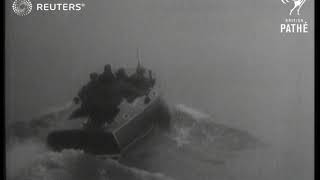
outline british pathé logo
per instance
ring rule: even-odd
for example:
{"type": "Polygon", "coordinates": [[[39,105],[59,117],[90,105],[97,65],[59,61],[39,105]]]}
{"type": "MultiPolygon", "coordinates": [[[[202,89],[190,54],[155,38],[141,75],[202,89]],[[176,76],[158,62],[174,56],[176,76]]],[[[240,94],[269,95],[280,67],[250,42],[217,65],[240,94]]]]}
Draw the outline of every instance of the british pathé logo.
{"type": "MultiPolygon", "coordinates": [[[[47,12],[52,11],[50,12],[61,11],[81,11],[85,6],[85,4],[83,3],[70,3],[59,2],[55,3],[35,3],[34,10],[35,11],[39,12],[39,11],[43,12],[47,12]]],[[[12,7],[14,13],[20,16],[24,16],[30,14],[32,10],[33,7],[31,1],[29,0],[14,0],[12,7]]]]}
{"type": "Polygon", "coordinates": [[[295,14],[300,15],[300,10],[306,1],[307,0],[281,0],[283,4],[290,5],[292,4],[293,5],[291,9],[290,10],[289,15],[292,15],[295,10],[296,12],[297,13],[295,14]]]}
{"type": "Polygon", "coordinates": [[[308,33],[309,31],[309,26],[308,21],[300,16],[301,14],[301,12],[300,11],[304,4],[305,4],[306,0],[281,0],[281,2],[285,5],[286,5],[290,6],[289,15],[288,17],[284,18],[283,22],[280,25],[280,32],[282,33],[299,34],[308,33]]]}
{"type": "Polygon", "coordinates": [[[14,13],[20,16],[24,16],[29,14],[32,10],[32,3],[28,0],[15,0],[12,5],[12,10],[13,8],[14,13]]]}

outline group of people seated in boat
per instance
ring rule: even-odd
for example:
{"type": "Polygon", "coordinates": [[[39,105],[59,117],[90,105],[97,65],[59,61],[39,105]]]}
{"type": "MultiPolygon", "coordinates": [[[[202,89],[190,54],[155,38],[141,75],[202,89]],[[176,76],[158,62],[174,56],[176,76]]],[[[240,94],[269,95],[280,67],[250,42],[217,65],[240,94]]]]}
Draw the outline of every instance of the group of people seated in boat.
{"type": "Polygon", "coordinates": [[[89,83],[82,87],[74,101],[77,103],[81,100],[81,107],[75,111],[71,116],[71,118],[79,117],[84,116],[88,116],[90,119],[89,123],[90,127],[98,128],[103,126],[106,123],[111,123],[119,111],[118,106],[124,98],[129,102],[131,102],[136,98],[148,94],[150,90],[155,84],[155,80],[152,76],[151,70],[148,70],[148,74],[146,77],[146,69],[145,69],[139,65],[138,66],[134,75],[128,76],[124,68],[119,69],[113,74],[111,67],[109,64],[104,67],[104,70],[102,74],[92,73],[90,75],[90,79],[89,83]]]}

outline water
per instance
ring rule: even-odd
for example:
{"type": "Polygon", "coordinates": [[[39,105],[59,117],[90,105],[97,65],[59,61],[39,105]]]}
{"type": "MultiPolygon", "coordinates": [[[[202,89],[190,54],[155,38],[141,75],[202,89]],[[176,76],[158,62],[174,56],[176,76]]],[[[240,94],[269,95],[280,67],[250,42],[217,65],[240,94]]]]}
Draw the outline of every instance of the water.
{"type": "MultiPolygon", "coordinates": [[[[8,141],[7,152],[8,163],[7,163],[9,179],[86,179],[90,178],[97,179],[111,179],[115,180],[126,179],[210,179],[213,177],[218,177],[222,179],[230,179],[230,175],[227,166],[227,162],[237,156],[237,152],[249,149],[254,149],[266,146],[262,142],[246,132],[220,124],[215,123],[209,115],[182,104],[171,107],[172,125],[170,131],[162,131],[158,130],[131,148],[118,162],[111,160],[100,159],[77,150],[66,150],[62,152],[53,152],[46,147],[44,140],[42,131],[47,131],[56,123],[63,122],[73,109],[69,106],[64,106],[65,109],[60,109],[55,112],[51,112],[33,121],[41,120],[45,125],[40,126],[33,122],[32,130],[36,129],[39,130],[28,136],[17,136],[12,133],[8,141]]],[[[21,131],[23,127],[18,128],[14,125],[11,132],[17,131],[21,131]]]]}
{"type": "MultiPolygon", "coordinates": [[[[40,15],[34,12],[22,19],[9,12],[6,18],[6,122],[27,121],[45,112],[49,108],[71,100],[78,90],[87,80],[90,72],[101,71],[106,63],[111,63],[115,66],[135,66],[137,62],[135,56],[137,47],[141,47],[142,63],[158,75],[166,101],[172,105],[181,104],[209,115],[213,122],[247,132],[269,146],[253,150],[240,150],[230,141],[220,141],[220,147],[209,147],[180,152],[193,143],[192,138],[212,136],[199,133],[203,127],[188,124],[176,125],[176,133],[162,137],[172,144],[164,144],[158,158],[149,153],[139,154],[146,159],[145,164],[138,164],[133,160],[124,163],[130,166],[134,164],[146,172],[158,172],[172,178],[199,179],[313,179],[314,170],[313,165],[314,86],[313,9],[314,1],[307,1],[302,8],[303,17],[308,18],[311,33],[299,36],[284,36],[279,33],[280,29],[279,24],[288,14],[288,7],[284,7],[280,1],[264,1],[244,0],[240,1],[224,0],[200,0],[196,1],[186,0],[130,0],[86,2],[86,9],[78,14],[67,13],[40,15]],[[229,153],[234,148],[238,150],[229,153]]],[[[45,148],[28,145],[34,143],[38,144],[38,140],[31,140],[24,148],[9,152],[9,157],[15,163],[12,167],[20,166],[20,159],[32,160],[37,151],[48,153],[45,148]],[[27,151],[32,155],[26,156],[27,151]]],[[[6,13],[11,11],[12,2],[6,1],[6,13]]],[[[210,138],[197,138],[208,142],[210,138]]],[[[27,132],[30,136],[37,132],[27,132]]],[[[55,114],[48,118],[56,119],[55,114]]]]}

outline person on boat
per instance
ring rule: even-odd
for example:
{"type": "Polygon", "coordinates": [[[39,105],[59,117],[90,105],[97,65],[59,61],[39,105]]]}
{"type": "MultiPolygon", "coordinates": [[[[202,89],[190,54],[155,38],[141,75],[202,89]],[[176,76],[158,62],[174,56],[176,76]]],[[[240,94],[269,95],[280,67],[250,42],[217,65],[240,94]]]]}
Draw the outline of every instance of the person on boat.
{"type": "Polygon", "coordinates": [[[116,79],[120,81],[128,81],[129,79],[128,75],[126,73],[124,68],[120,68],[116,73],[116,79]]]}
{"type": "Polygon", "coordinates": [[[106,66],[105,64],[104,71],[100,76],[100,80],[105,83],[107,82],[109,83],[114,81],[115,79],[115,77],[113,73],[112,72],[111,66],[112,65],[108,64],[106,66]]]}
{"type": "Polygon", "coordinates": [[[92,73],[90,75],[90,81],[79,91],[78,96],[81,101],[81,106],[79,110],[75,111],[75,115],[78,114],[78,116],[86,114],[90,117],[90,126],[96,129],[101,127],[105,124],[111,123],[119,111],[118,106],[124,98],[129,102],[133,102],[136,98],[144,95],[148,93],[154,82],[151,71],[149,71],[149,77],[144,76],[146,70],[140,66],[137,67],[136,73],[129,77],[126,73],[124,68],[120,68],[114,75],[111,70],[111,65],[107,64],[104,68],[104,70],[102,74],[92,73]]]}
{"type": "Polygon", "coordinates": [[[90,75],[90,79],[92,82],[97,80],[98,78],[98,74],[96,73],[91,73],[90,75]]]}

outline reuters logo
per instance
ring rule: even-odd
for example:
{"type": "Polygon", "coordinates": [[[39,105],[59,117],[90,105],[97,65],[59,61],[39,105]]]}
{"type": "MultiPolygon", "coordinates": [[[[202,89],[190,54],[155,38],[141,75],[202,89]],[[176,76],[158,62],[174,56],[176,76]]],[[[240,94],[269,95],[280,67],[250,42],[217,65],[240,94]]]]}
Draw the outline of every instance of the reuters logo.
{"type": "Polygon", "coordinates": [[[13,3],[12,7],[15,14],[20,15],[18,16],[23,16],[27,15],[31,12],[32,8],[32,2],[31,4],[30,0],[15,0],[13,3]]]}

